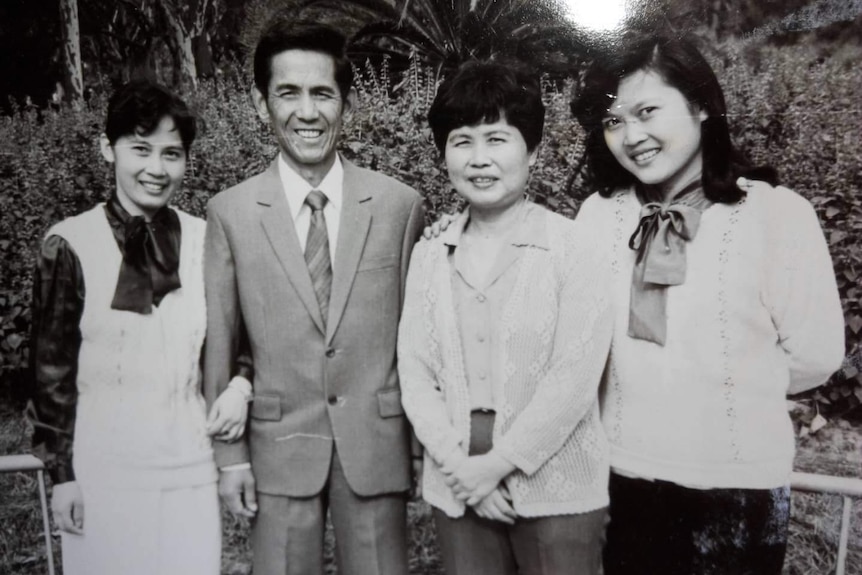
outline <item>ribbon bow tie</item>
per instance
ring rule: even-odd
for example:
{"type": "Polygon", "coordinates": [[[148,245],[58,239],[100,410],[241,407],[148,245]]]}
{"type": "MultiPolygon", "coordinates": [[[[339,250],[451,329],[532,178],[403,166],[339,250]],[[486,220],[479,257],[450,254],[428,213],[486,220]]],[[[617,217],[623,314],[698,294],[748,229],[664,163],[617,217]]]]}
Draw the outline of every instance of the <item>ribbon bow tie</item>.
{"type": "Polygon", "coordinates": [[[153,303],[158,304],[164,295],[182,286],[178,275],[179,259],[179,247],[178,234],[173,233],[179,229],[178,216],[171,210],[160,210],[149,224],[140,216],[130,217],[125,223],[125,238],[122,246],[123,258],[117,285],[111,307],[115,309],[146,314],[151,313],[153,303]]]}
{"type": "Polygon", "coordinates": [[[686,266],[685,243],[695,237],[700,222],[701,210],[682,204],[662,204],[655,201],[642,205],[639,224],[629,241],[629,247],[638,252],[635,264],[644,266],[642,280],[646,283],[665,285],[680,285],[684,283],[686,266]]]}
{"type": "Polygon", "coordinates": [[[639,224],[629,240],[629,247],[637,252],[632,278],[628,334],[632,337],[664,345],[667,337],[667,287],[684,284],[686,274],[686,242],[693,240],[699,227],[702,211],[711,204],[696,181],[679,193],[673,203],[648,202],[641,207],[639,224]]]}

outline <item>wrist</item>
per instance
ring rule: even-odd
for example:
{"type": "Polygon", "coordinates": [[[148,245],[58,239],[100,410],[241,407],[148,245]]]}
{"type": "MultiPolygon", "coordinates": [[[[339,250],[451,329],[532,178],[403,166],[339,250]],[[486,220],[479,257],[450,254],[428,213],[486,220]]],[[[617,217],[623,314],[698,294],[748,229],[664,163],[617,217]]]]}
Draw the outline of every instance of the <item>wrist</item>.
{"type": "Polygon", "coordinates": [[[253,399],[253,391],[251,383],[246,379],[240,376],[234,376],[229,383],[226,390],[232,390],[240,394],[245,402],[251,402],[253,399]]]}
{"type": "Polygon", "coordinates": [[[501,480],[516,470],[516,466],[513,464],[496,450],[492,449],[487,455],[491,462],[494,470],[501,480]]]}

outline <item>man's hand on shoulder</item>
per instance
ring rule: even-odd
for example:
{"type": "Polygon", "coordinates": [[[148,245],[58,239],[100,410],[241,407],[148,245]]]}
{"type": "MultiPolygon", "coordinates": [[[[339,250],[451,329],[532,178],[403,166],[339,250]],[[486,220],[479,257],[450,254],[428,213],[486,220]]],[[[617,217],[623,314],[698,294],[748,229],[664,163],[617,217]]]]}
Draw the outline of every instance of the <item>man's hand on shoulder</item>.
{"type": "Polygon", "coordinates": [[[252,518],[257,513],[256,490],[254,474],[250,468],[244,468],[224,469],[220,471],[219,486],[219,495],[223,501],[234,515],[252,518]]]}

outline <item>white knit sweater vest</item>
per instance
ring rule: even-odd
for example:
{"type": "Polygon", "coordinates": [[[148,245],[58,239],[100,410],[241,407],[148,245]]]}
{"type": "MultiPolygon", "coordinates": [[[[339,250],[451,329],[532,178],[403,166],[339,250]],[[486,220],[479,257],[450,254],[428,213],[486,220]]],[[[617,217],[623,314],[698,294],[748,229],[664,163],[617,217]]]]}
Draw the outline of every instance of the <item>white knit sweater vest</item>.
{"type": "Polygon", "coordinates": [[[199,362],[206,324],[202,258],[205,223],[178,210],[182,231],[179,274],[182,287],[170,293],[147,315],[111,309],[122,257],[105,215],[104,204],[91,210],[57,224],[47,234],[62,236],[74,250],[82,266],[85,285],[85,304],[80,326],[82,341],[79,354],[77,380],[78,396],[73,455],[73,463],[77,478],[119,486],[146,488],[186,487],[208,483],[216,479],[211,446],[205,431],[205,404],[200,391],[201,376],[199,362]]]}

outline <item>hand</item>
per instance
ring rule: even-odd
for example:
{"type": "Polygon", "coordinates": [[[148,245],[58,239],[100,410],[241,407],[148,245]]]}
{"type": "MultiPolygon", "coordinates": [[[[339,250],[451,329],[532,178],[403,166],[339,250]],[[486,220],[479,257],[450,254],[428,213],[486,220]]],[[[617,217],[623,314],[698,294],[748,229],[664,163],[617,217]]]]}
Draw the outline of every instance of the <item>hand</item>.
{"type": "Polygon", "coordinates": [[[430,226],[426,226],[423,231],[423,236],[427,241],[437,237],[449,227],[449,225],[459,216],[456,214],[444,214],[440,215],[439,219],[430,226]]]}
{"type": "Polygon", "coordinates": [[[412,483],[411,498],[415,500],[422,500],[422,481],[424,465],[423,457],[414,455],[411,459],[412,483]]]}
{"type": "Polygon", "coordinates": [[[452,475],[462,464],[468,460],[468,455],[459,448],[455,450],[444,459],[440,465],[440,468],[443,473],[448,476],[452,475]]]}
{"type": "Polygon", "coordinates": [[[469,457],[454,470],[451,474],[447,474],[446,482],[453,491],[456,497],[470,506],[474,506],[496,489],[501,480],[514,470],[514,466],[492,450],[487,454],[469,457]]]}
{"type": "Polygon", "coordinates": [[[255,482],[254,476],[250,469],[220,471],[218,492],[222,500],[234,515],[251,518],[255,516],[257,509],[255,482]]]}
{"type": "Polygon", "coordinates": [[[83,496],[77,481],[71,481],[54,485],[51,503],[54,521],[59,530],[82,536],[84,524],[84,505],[83,496]]]}
{"type": "Polygon", "coordinates": [[[233,387],[228,386],[219,396],[212,405],[207,421],[207,434],[221,441],[232,442],[242,437],[247,419],[248,409],[247,396],[233,387]]]}
{"type": "Polygon", "coordinates": [[[498,521],[511,525],[516,521],[517,515],[511,504],[511,498],[504,484],[500,484],[496,489],[472,507],[478,516],[491,520],[498,521]]]}

